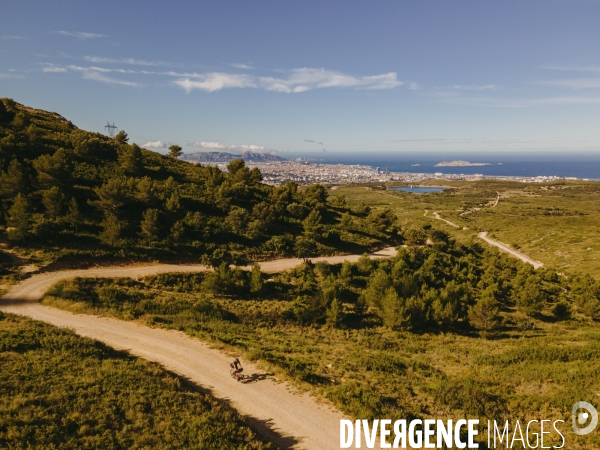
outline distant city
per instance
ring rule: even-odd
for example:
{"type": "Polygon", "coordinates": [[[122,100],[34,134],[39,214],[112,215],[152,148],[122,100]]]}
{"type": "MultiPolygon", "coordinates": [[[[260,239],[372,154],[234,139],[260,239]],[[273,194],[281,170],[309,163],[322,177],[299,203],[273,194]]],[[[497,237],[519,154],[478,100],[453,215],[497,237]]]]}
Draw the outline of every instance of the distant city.
{"type": "MultiPolygon", "coordinates": [[[[478,174],[445,174],[441,172],[425,173],[393,172],[387,167],[375,167],[357,164],[326,164],[307,161],[300,158],[294,161],[282,159],[269,154],[253,153],[247,153],[240,155],[228,153],[208,152],[204,153],[200,152],[190,155],[184,155],[182,159],[194,163],[207,163],[217,165],[220,169],[225,170],[228,163],[237,157],[245,159],[247,166],[251,168],[258,167],[263,175],[263,183],[277,185],[290,181],[294,181],[300,184],[320,183],[325,184],[351,184],[381,182],[398,182],[415,183],[429,179],[448,180],[475,181],[485,179],[494,179],[541,183],[563,179],[578,180],[574,177],[542,176],[529,177],[519,176],[497,176],[478,174]]],[[[490,165],[487,163],[469,163],[465,161],[442,162],[436,166],[471,166],[490,165]]]]}

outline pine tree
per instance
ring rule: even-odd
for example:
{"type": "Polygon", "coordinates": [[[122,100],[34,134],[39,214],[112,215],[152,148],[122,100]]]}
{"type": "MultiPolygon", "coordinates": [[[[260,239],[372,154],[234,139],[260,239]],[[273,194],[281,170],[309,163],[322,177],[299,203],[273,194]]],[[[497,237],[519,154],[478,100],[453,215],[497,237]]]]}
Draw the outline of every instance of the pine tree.
{"type": "Polygon", "coordinates": [[[49,219],[54,220],[60,215],[63,207],[64,201],[64,195],[57,186],[53,186],[53,187],[49,189],[42,192],[42,203],[46,210],[46,214],[49,219]]]}
{"type": "Polygon", "coordinates": [[[252,268],[250,280],[250,291],[253,293],[258,293],[262,290],[263,286],[262,276],[261,269],[259,264],[255,263],[252,268]]]}
{"type": "Polygon", "coordinates": [[[42,155],[33,161],[33,166],[37,172],[39,185],[43,188],[47,188],[64,184],[68,177],[70,168],[69,159],[65,150],[60,148],[53,153],[53,155],[42,155]]]}
{"type": "Polygon", "coordinates": [[[157,239],[159,229],[158,226],[158,209],[148,209],[144,212],[143,217],[140,227],[141,227],[141,235],[148,241],[148,245],[151,245],[153,241],[157,239]]]}
{"type": "Polygon", "coordinates": [[[303,226],[305,234],[310,235],[317,233],[321,227],[320,225],[322,218],[320,213],[317,209],[313,209],[306,218],[303,222],[303,226]]]}
{"type": "Polygon", "coordinates": [[[180,157],[183,153],[182,151],[182,147],[179,146],[174,144],[169,147],[169,156],[176,158],[180,157]]]}
{"type": "Polygon", "coordinates": [[[11,207],[8,212],[7,224],[8,226],[7,232],[9,240],[18,241],[25,239],[27,235],[29,224],[30,215],[28,210],[29,208],[26,197],[19,193],[16,197],[11,207]]]}
{"type": "Polygon", "coordinates": [[[486,332],[496,327],[499,322],[499,304],[494,295],[485,290],[480,299],[469,310],[468,317],[471,324],[477,328],[484,330],[486,332]]]}
{"type": "Polygon", "coordinates": [[[95,192],[98,197],[98,200],[88,200],[89,204],[107,212],[114,214],[129,200],[130,188],[130,183],[124,178],[112,178],[99,187],[94,189],[95,192]]]}
{"type": "Polygon", "coordinates": [[[343,319],[343,313],[342,308],[336,297],[334,298],[326,312],[326,324],[334,328],[338,328],[341,323],[343,319]]]}
{"type": "Polygon", "coordinates": [[[360,273],[364,275],[369,274],[373,267],[373,262],[366,252],[358,259],[357,264],[357,268],[360,273]]]}
{"type": "Polygon", "coordinates": [[[349,261],[344,261],[342,264],[341,269],[338,276],[339,283],[343,286],[347,288],[349,287],[352,280],[352,265],[349,261]]]}
{"type": "Polygon", "coordinates": [[[178,221],[173,224],[173,225],[170,230],[171,236],[172,241],[175,243],[179,243],[182,239],[184,235],[185,231],[185,227],[183,222],[182,221],[178,221]]]}
{"type": "Polygon", "coordinates": [[[344,212],[346,213],[342,214],[340,222],[340,226],[347,229],[351,227],[353,222],[352,217],[348,212],[344,212]]]}
{"type": "Polygon", "coordinates": [[[80,214],[78,205],[76,200],[73,196],[70,201],[68,207],[68,212],[66,216],[67,222],[75,229],[75,233],[79,232],[78,231],[78,227],[82,222],[80,214]]]}
{"type": "Polygon", "coordinates": [[[167,201],[165,205],[167,210],[174,212],[178,211],[180,209],[179,196],[177,193],[173,193],[167,201]]]}
{"type": "Polygon", "coordinates": [[[386,291],[381,301],[381,310],[380,314],[383,320],[383,325],[393,328],[401,325],[404,319],[404,309],[401,300],[396,291],[393,287],[389,287],[386,291]]]}
{"type": "Polygon", "coordinates": [[[379,269],[369,278],[366,289],[363,292],[362,296],[368,306],[371,306],[381,310],[382,302],[383,297],[387,294],[387,290],[391,285],[391,281],[387,273],[383,269],[379,269]]]}
{"type": "Polygon", "coordinates": [[[123,130],[120,130],[115,137],[115,141],[120,144],[127,144],[129,140],[127,133],[123,130]]]}
{"type": "Polygon", "coordinates": [[[102,241],[110,245],[114,245],[117,243],[120,236],[123,228],[123,224],[119,220],[116,215],[110,212],[106,212],[104,220],[100,223],[104,230],[99,234],[102,241]]]}
{"type": "Polygon", "coordinates": [[[15,158],[9,164],[7,171],[0,174],[0,196],[6,198],[11,198],[19,193],[24,191],[25,187],[25,178],[22,166],[15,158]]]}
{"type": "Polygon", "coordinates": [[[145,176],[137,184],[137,191],[138,189],[137,197],[139,200],[148,205],[150,205],[154,203],[156,199],[156,189],[154,181],[149,177],[145,176]]]}
{"type": "Polygon", "coordinates": [[[119,155],[119,162],[126,174],[131,175],[138,175],[142,172],[143,166],[143,157],[141,149],[138,145],[134,144],[122,149],[121,153],[119,155]]]}
{"type": "Polygon", "coordinates": [[[529,317],[539,312],[543,309],[545,302],[544,294],[540,291],[538,284],[532,281],[528,281],[517,298],[516,305],[518,309],[529,317]]]}

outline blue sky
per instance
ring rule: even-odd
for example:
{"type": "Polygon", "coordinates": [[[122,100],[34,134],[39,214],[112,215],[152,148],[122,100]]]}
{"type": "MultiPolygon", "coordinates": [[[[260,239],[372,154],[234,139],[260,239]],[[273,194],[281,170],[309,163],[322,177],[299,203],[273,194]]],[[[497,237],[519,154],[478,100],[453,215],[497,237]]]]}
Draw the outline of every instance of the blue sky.
{"type": "Polygon", "coordinates": [[[157,146],[179,143],[186,152],[211,150],[236,151],[251,149],[285,152],[448,152],[591,152],[600,150],[600,34],[597,21],[600,14],[599,1],[386,1],[265,1],[94,2],[58,1],[3,2],[0,8],[0,95],[34,107],[58,112],[82,128],[102,132],[107,120],[126,130],[134,142],[157,146]]]}

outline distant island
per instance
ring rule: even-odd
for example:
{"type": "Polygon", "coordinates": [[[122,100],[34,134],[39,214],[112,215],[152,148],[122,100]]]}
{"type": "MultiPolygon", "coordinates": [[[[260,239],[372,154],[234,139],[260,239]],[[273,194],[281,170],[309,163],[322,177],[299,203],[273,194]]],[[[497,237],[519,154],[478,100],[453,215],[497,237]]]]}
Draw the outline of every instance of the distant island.
{"type": "Polygon", "coordinates": [[[199,152],[182,155],[180,159],[190,162],[199,163],[215,163],[230,162],[236,159],[240,159],[241,158],[248,162],[268,162],[285,161],[285,159],[273,154],[247,151],[240,154],[236,154],[224,152],[199,152]]]}
{"type": "Polygon", "coordinates": [[[481,166],[489,166],[493,164],[489,163],[473,163],[466,161],[462,161],[458,160],[460,161],[453,161],[449,162],[443,161],[435,165],[435,167],[448,167],[446,166],[455,167],[460,167],[481,166]]]}

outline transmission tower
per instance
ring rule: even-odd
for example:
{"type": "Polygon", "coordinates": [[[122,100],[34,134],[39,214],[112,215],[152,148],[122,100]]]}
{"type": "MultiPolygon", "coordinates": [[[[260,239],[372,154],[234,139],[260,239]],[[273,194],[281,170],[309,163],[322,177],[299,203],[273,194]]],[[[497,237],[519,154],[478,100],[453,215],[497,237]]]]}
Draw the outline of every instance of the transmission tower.
{"type": "Polygon", "coordinates": [[[118,130],[118,128],[114,125],[114,121],[112,125],[108,122],[107,121],[107,125],[104,127],[109,137],[114,138],[118,130]]]}

